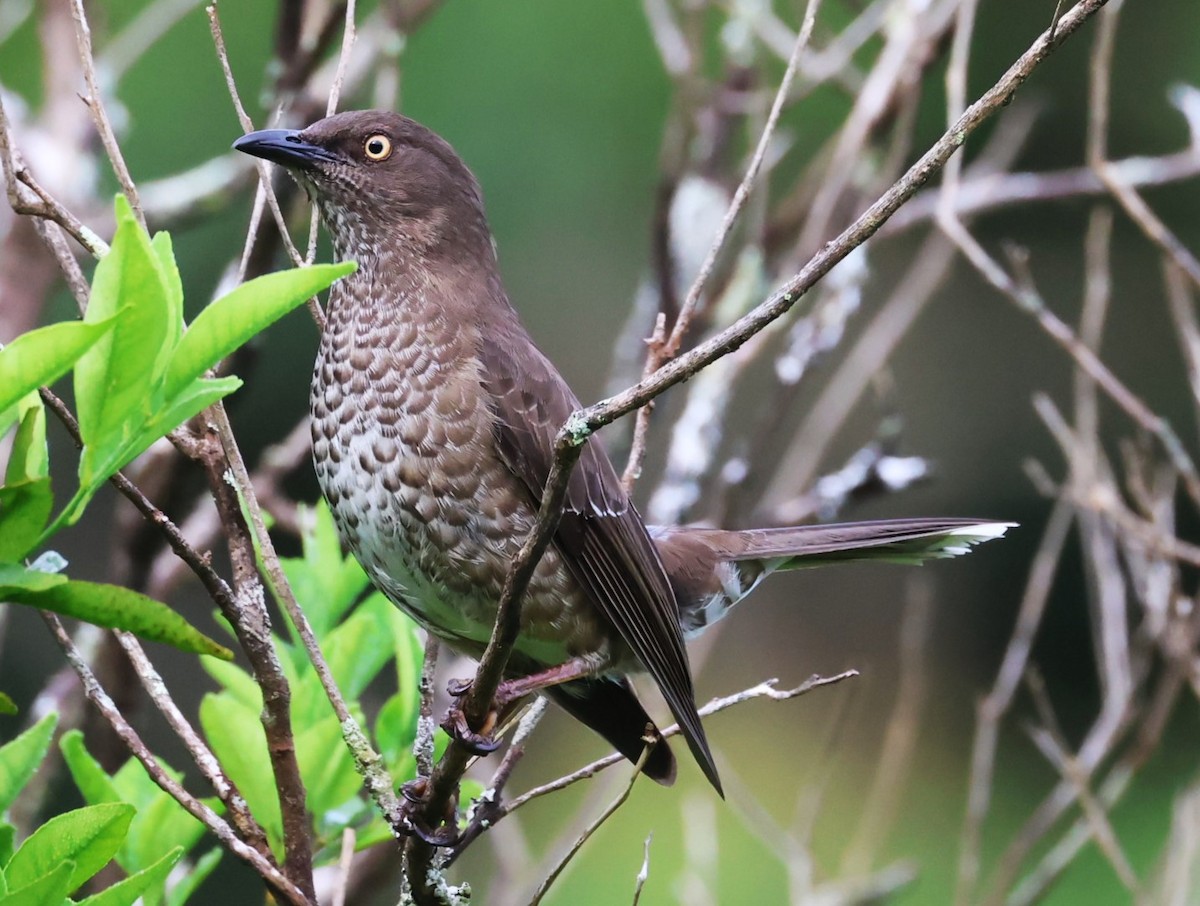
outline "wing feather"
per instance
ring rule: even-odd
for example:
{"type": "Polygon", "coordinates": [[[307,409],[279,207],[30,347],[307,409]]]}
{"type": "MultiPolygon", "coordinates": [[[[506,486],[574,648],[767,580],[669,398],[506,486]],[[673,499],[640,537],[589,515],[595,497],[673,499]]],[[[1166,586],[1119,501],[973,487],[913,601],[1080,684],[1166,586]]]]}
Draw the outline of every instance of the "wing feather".
{"type": "MultiPolygon", "coordinates": [[[[569,481],[563,515],[554,542],[565,563],[603,616],[612,624],[658,685],[691,750],[709,780],[720,791],[720,783],[697,709],[675,598],[656,549],[637,510],[625,494],[615,470],[602,447],[593,441],[587,445],[569,481]]],[[[496,421],[496,448],[528,496],[530,505],[537,509],[552,460],[555,434],[580,403],[556,369],[534,344],[513,316],[496,319],[485,332],[480,346],[484,385],[491,394],[496,421]]]]}

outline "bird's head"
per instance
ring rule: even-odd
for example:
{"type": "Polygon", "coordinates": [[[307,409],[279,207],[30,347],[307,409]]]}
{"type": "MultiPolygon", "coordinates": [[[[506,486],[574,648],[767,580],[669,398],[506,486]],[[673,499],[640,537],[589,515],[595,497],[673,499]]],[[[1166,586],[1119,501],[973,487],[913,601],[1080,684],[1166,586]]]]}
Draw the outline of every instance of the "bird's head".
{"type": "Polygon", "coordinates": [[[490,249],[490,235],[485,221],[481,192],[474,176],[446,141],[412,119],[387,111],[358,111],[335,114],[300,130],[273,129],[249,133],[234,142],[234,149],[271,161],[288,169],[318,207],[341,257],[360,258],[366,249],[377,247],[381,236],[389,236],[425,255],[483,244],[490,249]]]}

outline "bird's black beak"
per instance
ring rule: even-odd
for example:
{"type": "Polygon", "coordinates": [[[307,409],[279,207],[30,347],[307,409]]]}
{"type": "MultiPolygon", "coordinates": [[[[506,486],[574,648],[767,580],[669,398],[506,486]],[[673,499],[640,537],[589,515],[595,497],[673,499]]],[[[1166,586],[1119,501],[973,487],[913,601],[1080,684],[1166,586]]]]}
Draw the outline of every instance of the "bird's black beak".
{"type": "Polygon", "coordinates": [[[337,156],[321,146],[304,141],[299,130],[271,129],[248,133],[234,142],[232,147],[236,150],[291,168],[310,169],[323,162],[334,162],[338,160],[337,156]]]}

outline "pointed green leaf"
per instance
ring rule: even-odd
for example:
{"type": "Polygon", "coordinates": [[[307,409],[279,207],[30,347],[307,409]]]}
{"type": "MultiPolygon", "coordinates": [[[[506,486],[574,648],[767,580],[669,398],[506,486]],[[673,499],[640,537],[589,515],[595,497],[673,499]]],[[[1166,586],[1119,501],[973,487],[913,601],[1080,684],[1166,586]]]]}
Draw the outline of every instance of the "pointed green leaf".
{"type": "Polygon", "coordinates": [[[199,711],[200,719],[206,738],[225,772],[238,788],[254,816],[263,828],[274,851],[279,855],[282,845],[282,821],[264,732],[258,716],[259,712],[248,708],[226,693],[209,693],[202,699],[199,711]]]}
{"type": "Polygon", "coordinates": [[[169,399],[257,333],[341,277],[353,272],[356,265],[348,263],[317,265],[268,274],[245,283],[209,305],[198,315],[181,339],[169,366],[164,392],[169,399]]]}
{"type": "Polygon", "coordinates": [[[163,889],[171,870],[183,855],[183,847],[174,847],[149,867],[135,873],[99,893],[79,901],[80,906],[132,906],[135,902],[152,888],[163,889]]]}
{"type": "Polygon", "coordinates": [[[57,715],[51,713],[43,717],[40,721],[0,748],[0,814],[6,812],[40,765],[46,753],[57,722],[57,715]]]}
{"type": "Polygon", "coordinates": [[[88,486],[94,481],[95,465],[109,460],[114,450],[122,449],[150,416],[168,357],[170,294],[148,236],[135,219],[124,197],[117,197],[117,229],[110,250],[97,265],[85,320],[89,323],[117,316],[116,326],[80,358],[75,369],[75,387],[79,424],[85,447],[80,466],[81,485],[88,486]]]}
{"type": "MultiPolygon", "coordinates": [[[[204,826],[152,780],[142,764],[132,757],[110,778],[87,750],[82,735],[77,731],[68,731],[60,741],[60,747],[72,777],[89,804],[108,802],[125,802],[137,810],[116,858],[126,873],[132,874],[151,867],[167,852],[178,847],[182,853],[188,851],[204,833],[204,826]]],[[[170,777],[178,781],[182,779],[179,772],[164,767],[170,777]]],[[[217,801],[215,807],[219,814],[223,805],[217,801]]],[[[150,896],[156,901],[162,897],[150,896]]]]}
{"type": "Polygon", "coordinates": [[[151,241],[151,248],[157,260],[166,293],[165,297],[167,304],[167,336],[164,342],[164,349],[168,353],[162,362],[168,361],[178,343],[183,331],[183,285],[174,255],[171,237],[167,232],[163,231],[154,235],[151,241]]]}
{"type": "MultiPolygon", "coordinates": [[[[395,772],[400,764],[411,758],[411,749],[416,737],[417,729],[415,712],[409,703],[410,694],[404,689],[388,698],[380,708],[375,720],[374,735],[376,746],[389,770],[395,772]]],[[[397,773],[392,775],[398,779],[397,773]]]]}
{"type": "Polygon", "coordinates": [[[45,410],[36,392],[25,395],[17,405],[20,423],[13,440],[4,483],[0,490],[0,562],[20,560],[36,546],[49,517],[53,505],[46,440],[45,410]]]}
{"type": "Polygon", "coordinates": [[[373,596],[340,625],[330,632],[322,642],[322,648],[333,677],[347,699],[356,699],[394,655],[389,617],[395,607],[381,596],[373,596]]]}
{"type": "Polygon", "coordinates": [[[195,380],[177,396],[170,399],[166,409],[151,422],[149,443],[163,436],[199,413],[204,409],[229,395],[242,386],[242,380],[234,375],[218,378],[195,380]]]}
{"type": "Polygon", "coordinates": [[[72,729],[65,732],[59,742],[59,747],[72,778],[88,804],[92,805],[123,801],[109,776],[86,748],[83,735],[79,730],[72,729]]]}
{"type": "MultiPolygon", "coordinates": [[[[94,319],[91,323],[65,322],[44,327],[24,333],[0,351],[0,413],[7,413],[23,397],[41,387],[52,383],[67,372],[85,352],[114,326],[113,319],[94,319]]],[[[13,413],[9,420],[0,419],[0,435],[12,424],[13,413]]]]}
{"type": "MultiPolygon", "coordinates": [[[[121,866],[130,872],[139,871],[153,864],[168,850],[178,847],[186,852],[194,846],[207,830],[203,823],[193,816],[168,794],[155,786],[140,763],[131,758],[126,767],[136,767],[143,779],[138,784],[146,789],[138,796],[147,800],[145,805],[138,807],[138,813],[132,824],[120,856],[121,866]]],[[[224,808],[218,800],[216,811],[221,812],[224,808]]]]}
{"type": "Polygon", "coordinates": [[[0,906],[55,906],[66,903],[67,894],[73,890],[71,883],[76,871],[75,862],[67,860],[48,868],[46,873],[19,887],[9,879],[8,884],[10,892],[0,897],[0,906]]]}
{"type": "Polygon", "coordinates": [[[351,754],[344,741],[338,721],[331,711],[327,718],[305,728],[295,736],[297,759],[308,797],[307,808],[322,822],[326,812],[342,807],[362,790],[362,779],[355,770],[351,754]]]}
{"type": "Polygon", "coordinates": [[[0,563],[0,600],[8,601],[23,593],[38,593],[55,586],[64,584],[69,580],[63,575],[27,568],[16,563],[0,563]]]}
{"type": "Polygon", "coordinates": [[[302,508],[300,515],[302,530],[303,559],[294,558],[283,560],[284,569],[317,637],[322,640],[359,598],[370,581],[353,556],[343,556],[341,546],[331,514],[323,500],[313,508],[302,508]]]}
{"type": "Polygon", "coordinates": [[[68,861],[75,862],[68,890],[74,890],[105,866],[117,852],[135,812],[133,807],[124,803],[108,803],[77,809],[51,818],[25,840],[7,865],[5,871],[10,890],[17,890],[48,873],[61,863],[68,861]]]}
{"type": "Polygon", "coordinates": [[[46,429],[45,410],[37,393],[30,393],[20,400],[17,407],[20,423],[12,444],[9,461],[5,474],[5,484],[10,485],[37,480],[48,476],[49,464],[46,440],[46,429]]]}
{"type": "Polygon", "coordinates": [[[50,484],[50,478],[45,478],[0,487],[0,560],[8,561],[22,559],[35,548],[48,521],[53,507],[53,495],[50,484]]]}
{"type": "Polygon", "coordinates": [[[8,600],[69,616],[109,628],[123,629],[145,639],[161,642],[191,653],[206,654],[226,660],[232,660],[232,652],[199,632],[171,608],[142,594],[120,586],[76,580],[70,580],[35,591],[17,588],[8,595],[8,600]]]}
{"type": "Polygon", "coordinates": [[[201,662],[203,669],[224,688],[225,692],[241,703],[246,708],[256,712],[262,708],[262,697],[261,690],[251,675],[237,664],[214,660],[206,660],[201,662]]]}
{"type": "Polygon", "coordinates": [[[239,388],[243,384],[240,379],[232,376],[218,379],[197,381],[179,398],[144,424],[133,427],[139,432],[129,437],[125,443],[97,452],[86,449],[80,463],[80,490],[72,499],[58,519],[57,527],[72,525],[81,517],[87,505],[107,480],[160,438],[201,411],[239,388]]]}
{"type": "MultiPolygon", "coordinates": [[[[11,857],[14,850],[15,829],[12,825],[5,822],[0,822],[0,866],[6,865],[11,857]]],[[[0,886],[0,893],[6,889],[2,886],[0,886]]]]}
{"type": "Polygon", "coordinates": [[[6,715],[10,716],[19,713],[19,710],[11,697],[0,690],[0,715],[6,715]]]}
{"type": "Polygon", "coordinates": [[[224,851],[218,847],[214,847],[192,865],[186,876],[179,880],[168,894],[167,899],[167,906],[183,906],[219,864],[224,851]]]}

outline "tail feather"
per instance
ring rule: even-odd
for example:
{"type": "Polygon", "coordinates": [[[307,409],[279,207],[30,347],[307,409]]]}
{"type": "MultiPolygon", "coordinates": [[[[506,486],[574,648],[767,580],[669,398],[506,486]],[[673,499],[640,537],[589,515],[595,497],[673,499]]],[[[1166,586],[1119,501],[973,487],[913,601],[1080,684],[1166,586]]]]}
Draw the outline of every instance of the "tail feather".
{"type": "Polygon", "coordinates": [[[845,562],[874,561],[914,565],[929,559],[954,557],[967,553],[973,545],[1002,536],[1013,523],[954,518],[917,518],[734,531],[694,527],[658,528],[650,529],[677,597],[684,634],[692,637],[723,616],[774,571],[808,568],[845,562]]]}
{"type": "MultiPolygon", "coordinates": [[[[640,703],[626,679],[597,678],[578,680],[548,688],[544,692],[561,707],[603,737],[628,759],[636,763],[642,755],[648,732],[652,737],[658,735],[657,728],[640,703]]],[[[676,775],[676,763],[668,743],[660,738],[653,747],[641,771],[659,784],[672,785],[676,775]]]]}
{"type": "Polygon", "coordinates": [[[968,553],[973,545],[1002,536],[1013,523],[989,522],[967,519],[934,519],[930,518],[819,525],[727,532],[727,559],[733,561],[781,559],[776,569],[808,568],[835,562],[874,560],[905,564],[918,564],[928,559],[954,557],[968,553]]]}

